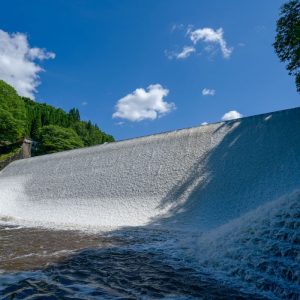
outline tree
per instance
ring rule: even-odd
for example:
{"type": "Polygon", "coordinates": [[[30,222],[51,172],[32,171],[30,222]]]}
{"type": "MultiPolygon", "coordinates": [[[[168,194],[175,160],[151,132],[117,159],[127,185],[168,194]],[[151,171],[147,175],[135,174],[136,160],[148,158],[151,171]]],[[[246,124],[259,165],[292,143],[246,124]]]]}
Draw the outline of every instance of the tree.
{"type": "Polygon", "coordinates": [[[8,143],[13,142],[26,136],[31,138],[40,143],[39,152],[35,153],[36,155],[60,151],[77,148],[84,146],[90,146],[106,142],[110,142],[114,141],[113,137],[108,135],[100,130],[97,126],[92,124],[91,121],[80,121],[80,114],[78,108],[72,108],[68,113],[63,110],[44,103],[38,103],[28,98],[19,96],[13,87],[12,87],[0,79],[0,142],[8,143]]]}
{"type": "Polygon", "coordinates": [[[25,135],[26,133],[26,119],[27,117],[26,112],[25,105],[21,98],[18,95],[14,88],[9,85],[3,81],[1,79],[0,82],[0,109],[4,110],[9,113],[10,113],[12,118],[16,121],[17,121],[21,122],[23,126],[22,127],[18,127],[18,130],[21,130],[21,135],[25,135]]]}
{"type": "Polygon", "coordinates": [[[280,60],[287,63],[286,67],[290,75],[295,76],[297,91],[300,92],[300,0],[291,0],[281,7],[280,17],[277,22],[277,26],[276,30],[277,34],[275,39],[274,46],[276,52],[280,60]]]}
{"type": "Polygon", "coordinates": [[[31,124],[30,133],[30,137],[34,140],[38,140],[39,138],[40,130],[42,127],[41,115],[39,114],[37,114],[33,119],[31,124]]]}
{"type": "Polygon", "coordinates": [[[20,121],[13,118],[12,114],[5,110],[0,108],[0,142],[8,142],[12,143],[17,141],[17,140],[22,138],[23,130],[23,125],[20,121]]]}
{"type": "Polygon", "coordinates": [[[78,109],[77,108],[73,108],[69,111],[69,115],[71,122],[81,121],[80,120],[80,114],[78,109]]]}
{"type": "Polygon", "coordinates": [[[83,142],[73,129],[69,128],[63,128],[59,126],[53,125],[49,125],[41,128],[39,134],[40,138],[39,143],[38,152],[43,153],[52,153],[61,151],[74,149],[83,147],[84,146],[83,142]]]}

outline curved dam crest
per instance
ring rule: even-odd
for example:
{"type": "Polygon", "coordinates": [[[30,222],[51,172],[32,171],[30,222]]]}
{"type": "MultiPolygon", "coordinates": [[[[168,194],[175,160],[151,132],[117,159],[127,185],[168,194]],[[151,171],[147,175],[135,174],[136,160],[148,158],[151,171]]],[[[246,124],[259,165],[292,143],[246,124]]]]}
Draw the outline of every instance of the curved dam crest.
{"type": "Polygon", "coordinates": [[[300,188],[300,107],[231,121],[218,123],[98,146],[37,157],[14,162],[0,172],[0,218],[20,222],[49,226],[96,226],[101,228],[112,227],[152,225],[182,230],[208,231],[225,224],[271,201],[289,194],[300,188]]]}

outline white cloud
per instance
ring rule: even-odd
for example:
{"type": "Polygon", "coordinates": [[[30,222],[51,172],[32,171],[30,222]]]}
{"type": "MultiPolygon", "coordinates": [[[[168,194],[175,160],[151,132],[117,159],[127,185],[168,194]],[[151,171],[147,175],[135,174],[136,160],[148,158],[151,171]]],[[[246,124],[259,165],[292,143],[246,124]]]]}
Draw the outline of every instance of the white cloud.
{"type": "Polygon", "coordinates": [[[171,28],[171,32],[173,32],[177,30],[181,30],[184,29],[184,24],[173,24],[171,28]]]}
{"type": "Polygon", "coordinates": [[[89,103],[86,101],[85,101],[81,102],[82,107],[83,106],[85,106],[89,103]]]}
{"type": "Polygon", "coordinates": [[[201,123],[202,127],[203,125],[207,125],[209,123],[205,122],[203,122],[201,123]]]}
{"type": "Polygon", "coordinates": [[[179,59],[184,59],[190,56],[192,53],[196,51],[197,50],[193,47],[187,46],[185,46],[181,52],[176,55],[176,58],[179,59]]]}
{"type": "Polygon", "coordinates": [[[121,126],[125,124],[125,122],[121,121],[114,124],[117,124],[115,125],[121,126]]]}
{"type": "Polygon", "coordinates": [[[117,111],[111,116],[114,118],[119,118],[137,122],[147,119],[153,120],[166,114],[175,108],[175,104],[164,101],[164,97],[168,96],[169,90],[164,88],[159,84],[154,84],[148,86],[147,90],[140,88],[120,99],[118,101],[115,107],[117,111]]]}
{"type": "Polygon", "coordinates": [[[215,94],[215,90],[213,89],[204,88],[202,91],[202,95],[205,96],[214,96],[215,94]]]}
{"type": "Polygon", "coordinates": [[[194,52],[196,52],[196,49],[192,46],[184,46],[181,52],[178,52],[165,50],[165,54],[170,60],[175,58],[176,59],[184,59],[188,57],[194,52]]]}
{"type": "Polygon", "coordinates": [[[176,53],[172,52],[174,51],[164,50],[164,53],[167,58],[171,60],[176,56],[176,53]]]}
{"type": "Polygon", "coordinates": [[[222,121],[226,121],[235,119],[242,118],[243,116],[242,114],[237,111],[233,110],[234,111],[230,111],[224,114],[222,118],[222,121]]]}
{"type": "MultiPolygon", "coordinates": [[[[206,43],[210,46],[218,44],[219,45],[224,58],[229,58],[233,50],[233,48],[231,48],[227,47],[227,44],[223,36],[224,32],[222,28],[215,30],[211,28],[203,28],[197,29],[193,31],[190,27],[187,33],[194,45],[195,45],[200,41],[206,43]]],[[[210,51],[212,51],[213,47],[205,47],[206,50],[210,49],[210,51]]]]}
{"type": "Polygon", "coordinates": [[[0,78],[13,86],[20,95],[34,99],[34,94],[38,85],[40,84],[38,74],[44,70],[36,63],[36,60],[43,60],[55,58],[55,54],[44,49],[33,47],[35,48],[30,48],[26,34],[20,33],[8,33],[0,29],[0,78]]]}

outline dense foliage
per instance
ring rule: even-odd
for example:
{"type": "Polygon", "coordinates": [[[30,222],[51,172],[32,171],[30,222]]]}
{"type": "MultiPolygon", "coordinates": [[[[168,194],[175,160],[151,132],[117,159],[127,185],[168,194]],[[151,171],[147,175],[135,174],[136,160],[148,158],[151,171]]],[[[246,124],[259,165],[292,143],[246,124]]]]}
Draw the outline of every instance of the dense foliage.
{"type": "Polygon", "coordinates": [[[297,90],[300,92],[300,0],[291,0],[282,6],[279,20],[277,22],[277,33],[274,45],[276,53],[281,61],[287,63],[286,67],[289,72],[289,74],[295,76],[297,90]]]}
{"type": "Polygon", "coordinates": [[[0,108],[0,144],[2,144],[1,142],[7,143],[11,143],[17,141],[15,140],[21,139],[24,132],[24,127],[22,123],[18,120],[14,118],[13,117],[11,113],[4,109],[0,108]]]}
{"type": "Polygon", "coordinates": [[[46,153],[51,153],[79,148],[84,146],[83,142],[80,138],[72,128],[64,128],[59,126],[53,125],[48,125],[43,127],[39,130],[40,138],[40,142],[41,146],[37,150],[37,152],[46,153]]]}
{"type": "Polygon", "coordinates": [[[26,120],[26,110],[24,102],[17,94],[15,90],[10,86],[4,82],[0,80],[0,144],[3,142],[13,142],[26,134],[25,122],[26,120]]]}
{"type": "Polygon", "coordinates": [[[51,153],[64,150],[100,144],[106,142],[110,142],[115,141],[113,137],[104,133],[95,125],[90,122],[81,121],[78,109],[72,108],[68,113],[61,109],[56,108],[47,104],[35,102],[28,98],[20,97],[12,87],[0,79],[0,143],[13,143],[25,137],[30,138],[37,142],[37,154],[51,153]]]}

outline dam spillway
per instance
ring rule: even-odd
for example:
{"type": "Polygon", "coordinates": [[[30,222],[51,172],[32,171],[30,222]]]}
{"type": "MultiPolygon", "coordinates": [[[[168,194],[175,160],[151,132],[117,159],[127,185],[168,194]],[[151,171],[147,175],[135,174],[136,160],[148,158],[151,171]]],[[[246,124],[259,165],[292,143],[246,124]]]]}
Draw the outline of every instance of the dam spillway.
{"type": "Polygon", "coordinates": [[[208,125],[82,149],[69,151],[13,162],[0,173],[0,215],[5,218],[43,225],[118,227],[147,225],[164,226],[172,228],[204,231],[218,227],[266,203],[288,194],[300,188],[300,107],[226,122],[222,122],[208,125]]]}
{"type": "Polygon", "coordinates": [[[165,296],[169,299],[198,299],[204,296],[213,299],[300,299],[300,107],[231,121],[212,124],[87,148],[15,161],[0,172],[0,242],[0,271],[0,296],[10,297],[12,292],[22,295],[24,289],[31,289],[31,295],[49,287],[49,295],[53,295],[53,288],[57,289],[57,295],[74,296],[86,298],[99,291],[111,299],[111,292],[116,291],[125,297],[129,295],[139,298],[145,294],[154,299],[155,290],[159,292],[159,298],[165,296]],[[1,275],[2,264],[12,267],[23,265],[17,259],[36,263],[37,257],[56,257],[57,252],[70,253],[66,250],[79,244],[89,248],[53,267],[40,271],[11,276],[1,275]],[[106,249],[90,236],[90,229],[95,229],[105,237],[104,231],[111,237],[125,241],[126,246],[116,246],[106,249]],[[83,232],[88,229],[88,235],[77,235],[75,230],[65,229],[79,229],[83,232]],[[43,238],[50,254],[40,245],[43,238]],[[60,281],[71,283],[68,287],[61,285],[60,281]]]}

